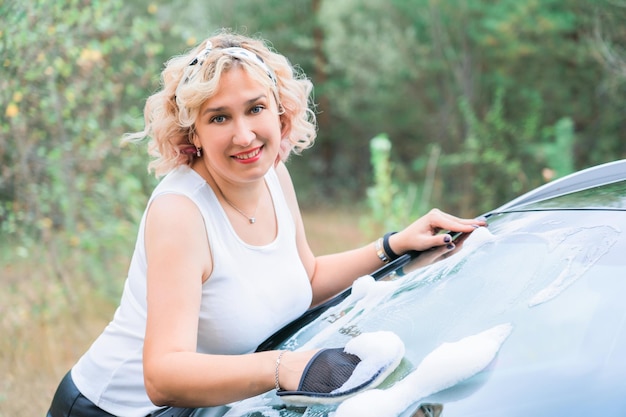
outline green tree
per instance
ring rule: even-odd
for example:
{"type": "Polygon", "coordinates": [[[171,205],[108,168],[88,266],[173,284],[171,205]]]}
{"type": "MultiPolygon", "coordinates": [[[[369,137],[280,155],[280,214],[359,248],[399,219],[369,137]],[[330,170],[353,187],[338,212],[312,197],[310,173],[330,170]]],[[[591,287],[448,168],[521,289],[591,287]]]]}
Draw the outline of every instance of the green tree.
{"type": "MultiPolygon", "coordinates": [[[[623,157],[625,143],[621,105],[617,101],[622,91],[615,83],[607,89],[609,77],[598,56],[593,34],[595,25],[606,26],[604,14],[624,16],[624,9],[604,1],[590,3],[584,0],[501,1],[481,0],[350,0],[337,4],[326,1],[321,19],[324,23],[331,84],[327,91],[344,121],[339,140],[351,149],[365,149],[364,142],[377,131],[387,132],[394,143],[394,158],[398,160],[396,173],[408,183],[424,181],[428,145],[435,143],[441,147],[440,169],[433,203],[455,211],[474,211],[489,204],[498,204],[543,182],[548,152],[534,152],[555,139],[553,127],[561,120],[570,120],[573,130],[569,147],[572,157],[567,166],[573,169],[623,157]]],[[[352,152],[350,160],[344,161],[345,170],[358,177],[367,166],[361,162],[361,152],[352,152]]],[[[616,23],[610,26],[613,42],[624,38],[616,23]]],[[[619,18],[611,17],[609,22],[618,22],[619,18]]]]}

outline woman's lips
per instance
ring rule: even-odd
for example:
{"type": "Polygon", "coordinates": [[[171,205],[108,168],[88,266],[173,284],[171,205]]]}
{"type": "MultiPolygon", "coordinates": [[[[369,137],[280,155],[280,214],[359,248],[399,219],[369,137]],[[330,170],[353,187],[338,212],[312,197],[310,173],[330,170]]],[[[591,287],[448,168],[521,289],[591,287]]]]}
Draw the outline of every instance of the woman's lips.
{"type": "Polygon", "coordinates": [[[239,162],[244,163],[251,163],[256,161],[260,158],[262,149],[262,147],[260,147],[247,151],[243,152],[233,155],[232,158],[239,162]]]}

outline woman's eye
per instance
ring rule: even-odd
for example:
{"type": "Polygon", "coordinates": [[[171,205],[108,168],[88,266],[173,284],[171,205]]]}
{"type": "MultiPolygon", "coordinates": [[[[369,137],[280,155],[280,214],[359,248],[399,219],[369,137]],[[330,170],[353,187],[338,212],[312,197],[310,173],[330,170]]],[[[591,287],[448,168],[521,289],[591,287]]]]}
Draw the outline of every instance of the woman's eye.
{"type": "Polygon", "coordinates": [[[215,116],[210,119],[210,122],[215,123],[221,123],[225,122],[226,118],[226,117],[222,115],[217,115],[219,116],[215,116]]]}
{"type": "Polygon", "coordinates": [[[260,113],[264,108],[262,105],[257,105],[253,107],[252,106],[251,113],[256,114],[260,113]]]}

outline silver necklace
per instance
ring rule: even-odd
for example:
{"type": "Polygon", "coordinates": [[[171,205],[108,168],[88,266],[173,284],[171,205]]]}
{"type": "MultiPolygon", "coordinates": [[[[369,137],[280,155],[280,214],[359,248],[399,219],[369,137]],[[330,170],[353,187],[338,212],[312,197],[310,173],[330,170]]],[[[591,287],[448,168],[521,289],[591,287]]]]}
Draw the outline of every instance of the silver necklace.
{"type": "Polygon", "coordinates": [[[237,207],[232,203],[222,194],[222,196],[227,203],[234,209],[243,216],[248,219],[248,220],[250,224],[254,224],[256,221],[256,217],[255,217],[257,209],[258,209],[258,202],[254,213],[252,217],[249,216],[240,209],[237,207]]]}
{"type": "Polygon", "coordinates": [[[234,209],[240,214],[246,218],[250,224],[255,224],[256,220],[256,212],[258,208],[260,202],[260,198],[259,196],[259,201],[257,201],[257,205],[255,209],[252,217],[247,215],[247,214],[240,209],[227,199],[218,184],[216,182],[216,187],[224,201],[234,209]]]}

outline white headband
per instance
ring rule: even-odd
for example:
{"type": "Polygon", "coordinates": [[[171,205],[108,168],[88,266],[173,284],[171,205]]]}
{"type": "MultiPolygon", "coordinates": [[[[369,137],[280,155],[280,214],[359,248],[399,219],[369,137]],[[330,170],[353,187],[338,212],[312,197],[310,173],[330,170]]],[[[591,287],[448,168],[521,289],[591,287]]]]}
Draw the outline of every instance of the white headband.
{"type": "MultiPolygon", "coordinates": [[[[245,60],[259,66],[263,69],[274,84],[277,85],[277,79],[274,73],[261,57],[254,53],[246,49],[239,47],[228,47],[230,48],[219,49],[215,49],[215,51],[219,51],[239,59],[245,60]]],[[[205,48],[190,62],[189,66],[193,66],[198,65],[198,67],[202,66],[209,54],[214,50],[211,42],[207,41],[205,48]]],[[[185,80],[186,83],[190,77],[187,77],[185,80]]]]}

